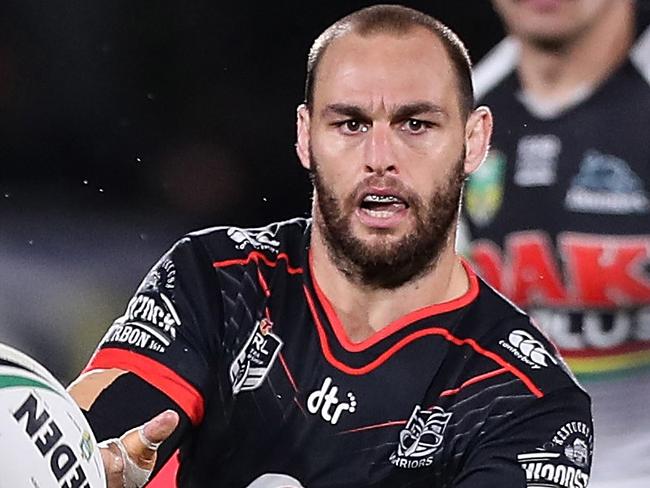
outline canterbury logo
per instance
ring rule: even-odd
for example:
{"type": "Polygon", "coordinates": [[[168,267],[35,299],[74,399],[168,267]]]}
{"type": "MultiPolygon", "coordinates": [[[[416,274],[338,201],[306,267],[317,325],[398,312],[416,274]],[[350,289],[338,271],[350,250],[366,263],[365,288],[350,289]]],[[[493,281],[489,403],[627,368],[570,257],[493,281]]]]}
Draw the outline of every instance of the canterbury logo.
{"type": "Polygon", "coordinates": [[[536,340],[531,334],[523,330],[513,330],[508,337],[508,342],[501,340],[499,344],[510,351],[519,359],[529,365],[534,369],[538,369],[541,367],[547,367],[549,363],[558,364],[553,355],[547,351],[540,341],[536,340]]]}
{"type": "Polygon", "coordinates": [[[279,241],[273,238],[273,234],[269,230],[248,229],[246,230],[232,227],[227,230],[227,234],[237,245],[237,249],[244,249],[246,246],[250,246],[256,249],[261,249],[274,251],[278,252],[276,248],[280,245],[279,241]]]}

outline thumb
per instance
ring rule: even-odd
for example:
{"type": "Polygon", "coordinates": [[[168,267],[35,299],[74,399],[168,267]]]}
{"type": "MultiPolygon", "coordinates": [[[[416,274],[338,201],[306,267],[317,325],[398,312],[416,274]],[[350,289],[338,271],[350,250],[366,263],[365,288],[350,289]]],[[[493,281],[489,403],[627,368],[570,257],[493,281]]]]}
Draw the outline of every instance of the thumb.
{"type": "Polygon", "coordinates": [[[178,425],[179,421],[179,416],[174,410],[166,410],[141,426],[131,430],[124,434],[120,439],[130,459],[140,468],[147,470],[153,469],[156,459],[156,452],[159,445],[163,442],[171,435],[178,425]]]}

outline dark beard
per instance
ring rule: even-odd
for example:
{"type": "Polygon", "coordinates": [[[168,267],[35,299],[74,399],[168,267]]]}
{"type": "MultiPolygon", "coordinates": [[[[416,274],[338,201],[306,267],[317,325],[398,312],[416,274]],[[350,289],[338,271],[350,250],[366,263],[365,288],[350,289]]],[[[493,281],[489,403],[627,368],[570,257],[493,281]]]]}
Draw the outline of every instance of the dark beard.
{"type": "Polygon", "coordinates": [[[317,161],[311,154],[311,178],[316,191],[315,202],[322,218],[315,219],[334,264],[351,280],[369,287],[379,289],[394,289],[409,281],[426,274],[436,263],[443,248],[447,244],[452,227],[456,221],[465,176],[463,166],[464,158],[460,158],[445,181],[435,191],[426,205],[419,196],[409,193],[409,206],[415,217],[416,225],[413,231],[395,243],[386,242],[370,245],[354,236],[351,229],[350,216],[354,210],[355,192],[342,203],[323,179],[317,161]],[[345,207],[352,209],[346,213],[345,207]]]}
{"type": "Polygon", "coordinates": [[[581,36],[586,28],[582,28],[563,36],[537,35],[532,35],[528,37],[528,41],[538,49],[548,53],[561,54],[568,50],[581,36]]]}
{"type": "Polygon", "coordinates": [[[554,53],[559,54],[565,51],[568,47],[570,45],[571,39],[559,38],[554,38],[548,37],[538,36],[536,37],[531,37],[530,42],[538,49],[545,52],[550,53],[554,53]]]}

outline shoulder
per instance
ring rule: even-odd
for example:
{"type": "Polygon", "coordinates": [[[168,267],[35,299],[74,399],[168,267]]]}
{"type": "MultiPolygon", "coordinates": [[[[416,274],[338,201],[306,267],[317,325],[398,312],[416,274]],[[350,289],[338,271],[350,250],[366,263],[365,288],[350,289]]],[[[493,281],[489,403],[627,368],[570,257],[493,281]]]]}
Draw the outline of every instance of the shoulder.
{"type": "Polygon", "coordinates": [[[557,391],[575,390],[577,394],[586,396],[560,355],[557,349],[531,319],[527,314],[483,281],[479,280],[480,291],[477,299],[469,309],[463,324],[465,328],[464,334],[474,338],[487,355],[517,378],[533,396],[541,398],[557,391]]]}
{"type": "Polygon", "coordinates": [[[467,461],[459,477],[465,480],[459,486],[512,486],[513,480],[519,480],[517,486],[565,486],[556,476],[580,478],[583,487],[589,476],[593,444],[593,427],[591,417],[591,401],[568,370],[555,348],[525,313],[481,281],[478,298],[469,306],[457,332],[468,343],[472,342],[477,355],[464,354],[466,365],[458,395],[448,397],[455,403],[448,408],[462,412],[463,421],[459,425],[462,429],[476,432],[476,436],[466,451],[467,461]],[[465,385],[480,385],[479,389],[470,387],[465,385]]]}
{"type": "Polygon", "coordinates": [[[255,259],[260,257],[276,260],[281,256],[296,258],[305,250],[305,237],[309,231],[310,219],[297,218],[285,221],[272,223],[263,227],[247,228],[228,226],[214,227],[193,232],[184,237],[180,242],[192,241],[203,250],[214,263],[230,260],[238,260],[255,259]]]}
{"type": "Polygon", "coordinates": [[[196,290],[204,286],[210,289],[221,287],[219,274],[214,271],[228,268],[229,273],[252,274],[261,262],[275,270],[281,261],[288,271],[300,271],[300,266],[306,253],[306,245],[310,221],[306,219],[295,219],[289,221],[274,223],[264,227],[252,228],[243,228],[227,226],[209,228],[189,233],[176,241],[151,269],[139,287],[138,292],[164,290],[174,295],[177,289],[182,288],[196,290]]]}

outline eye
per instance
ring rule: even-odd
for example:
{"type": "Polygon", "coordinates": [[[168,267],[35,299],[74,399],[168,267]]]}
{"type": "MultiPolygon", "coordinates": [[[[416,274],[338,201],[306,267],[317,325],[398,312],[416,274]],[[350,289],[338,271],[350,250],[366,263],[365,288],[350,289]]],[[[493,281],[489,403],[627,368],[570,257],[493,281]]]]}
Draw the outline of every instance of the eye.
{"type": "Polygon", "coordinates": [[[369,129],[368,125],[356,119],[349,119],[335,123],[336,126],[340,128],[344,133],[349,134],[354,134],[362,132],[367,132],[369,129]]]}
{"type": "Polygon", "coordinates": [[[400,130],[407,131],[413,134],[419,134],[424,132],[433,126],[433,123],[418,119],[414,119],[412,118],[405,121],[402,126],[400,130]]]}

